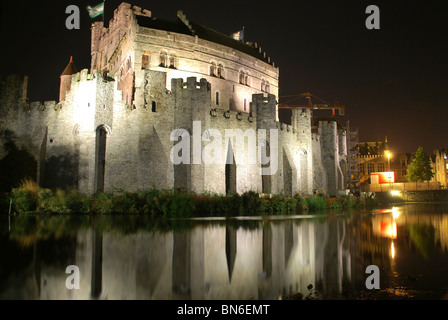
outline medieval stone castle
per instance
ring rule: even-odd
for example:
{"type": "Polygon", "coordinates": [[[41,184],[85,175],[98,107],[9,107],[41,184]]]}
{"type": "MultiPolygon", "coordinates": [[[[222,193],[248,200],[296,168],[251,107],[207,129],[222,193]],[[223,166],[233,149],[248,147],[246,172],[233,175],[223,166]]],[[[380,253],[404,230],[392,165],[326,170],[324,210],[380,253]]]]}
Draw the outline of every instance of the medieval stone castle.
{"type": "Polygon", "coordinates": [[[278,113],[279,70],[258,44],[240,41],[189,20],[180,10],[176,22],[153,18],[150,12],[123,2],[116,10],[107,28],[100,22],[93,22],[91,33],[91,67],[77,72],[72,59],[61,76],[59,101],[27,103],[27,76],[10,76],[0,78],[0,159],[10,159],[13,154],[28,156],[28,174],[44,187],[74,187],[86,193],[144,190],[154,188],[181,188],[199,193],[208,192],[221,194],[250,191],[277,194],[312,194],[315,189],[325,190],[330,196],[346,189],[347,169],[347,148],[346,131],[331,119],[319,121],[317,131],[312,131],[312,109],[292,109],[291,124],[280,123],[278,113]],[[178,164],[173,164],[173,147],[182,140],[190,138],[192,150],[199,139],[201,149],[212,143],[211,132],[224,132],[230,129],[243,134],[265,130],[265,135],[258,135],[257,147],[266,151],[261,155],[267,159],[275,154],[276,168],[267,174],[261,174],[270,164],[263,160],[252,163],[235,161],[235,154],[247,152],[248,140],[222,136],[220,151],[228,161],[224,163],[204,163],[196,159],[178,164]]]}

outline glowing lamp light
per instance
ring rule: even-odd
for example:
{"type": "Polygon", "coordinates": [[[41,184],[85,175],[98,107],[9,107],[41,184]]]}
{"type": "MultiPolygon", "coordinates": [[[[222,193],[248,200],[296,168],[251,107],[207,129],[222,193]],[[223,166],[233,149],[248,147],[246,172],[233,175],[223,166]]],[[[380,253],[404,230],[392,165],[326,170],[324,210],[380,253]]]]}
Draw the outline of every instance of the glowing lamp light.
{"type": "Polygon", "coordinates": [[[395,176],[393,171],[389,172],[374,172],[370,174],[372,181],[372,183],[377,183],[381,184],[386,183],[394,183],[395,181],[395,176]]]}
{"type": "Polygon", "coordinates": [[[385,237],[395,239],[397,238],[397,226],[395,222],[396,221],[394,221],[390,223],[386,222],[382,222],[381,225],[381,234],[385,237]]]}
{"type": "Polygon", "coordinates": [[[398,208],[394,207],[392,209],[392,215],[394,220],[398,218],[399,216],[399,212],[398,208]]]}

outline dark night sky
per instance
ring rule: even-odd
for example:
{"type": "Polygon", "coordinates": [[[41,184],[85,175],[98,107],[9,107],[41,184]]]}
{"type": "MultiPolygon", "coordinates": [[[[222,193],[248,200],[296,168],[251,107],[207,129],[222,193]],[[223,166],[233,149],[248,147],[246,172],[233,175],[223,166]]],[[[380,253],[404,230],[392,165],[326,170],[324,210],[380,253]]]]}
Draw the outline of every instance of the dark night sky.
{"type": "MultiPolygon", "coordinates": [[[[447,27],[448,3],[441,1],[375,1],[346,0],[308,1],[219,1],[148,1],[136,0],[127,2],[152,11],[153,17],[175,20],[177,10],[181,9],[189,19],[230,35],[245,26],[245,40],[258,42],[280,69],[280,97],[309,92],[331,103],[339,102],[347,107],[345,119],[350,121],[351,127],[359,127],[360,141],[379,141],[387,135],[392,152],[414,152],[421,145],[428,154],[434,149],[448,146],[447,122],[448,116],[447,45],[447,27]],[[365,8],[373,3],[380,8],[381,30],[367,30],[365,8]]],[[[29,101],[57,100],[60,76],[72,55],[78,70],[90,67],[90,19],[85,9],[86,5],[96,5],[100,0],[47,1],[43,0],[23,3],[9,0],[1,0],[0,34],[2,43],[0,73],[16,73],[29,75],[29,101]],[[78,5],[81,10],[81,30],[66,30],[65,25],[66,15],[65,8],[70,4],[78,5]]],[[[106,25],[120,1],[106,0],[106,25]]]]}

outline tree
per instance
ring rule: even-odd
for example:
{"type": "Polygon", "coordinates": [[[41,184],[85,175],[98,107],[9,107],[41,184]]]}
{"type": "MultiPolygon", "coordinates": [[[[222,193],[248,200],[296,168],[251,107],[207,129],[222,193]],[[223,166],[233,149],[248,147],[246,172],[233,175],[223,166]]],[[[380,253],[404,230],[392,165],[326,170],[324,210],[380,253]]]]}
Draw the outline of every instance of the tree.
{"type": "Polygon", "coordinates": [[[408,168],[407,173],[405,177],[411,182],[420,182],[427,181],[431,180],[434,175],[431,164],[430,157],[424,152],[422,147],[419,147],[415,154],[413,159],[408,168]]]}

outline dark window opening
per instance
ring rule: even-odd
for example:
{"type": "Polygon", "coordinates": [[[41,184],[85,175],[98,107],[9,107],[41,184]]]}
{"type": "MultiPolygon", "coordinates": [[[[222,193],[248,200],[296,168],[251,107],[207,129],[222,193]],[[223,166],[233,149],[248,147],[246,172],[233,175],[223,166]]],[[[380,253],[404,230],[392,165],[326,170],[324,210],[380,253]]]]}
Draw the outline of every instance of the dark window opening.
{"type": "Polygon", "coordinates": [[[96,161],[95,170],[95,193],[102,192],[104,191],[105,177],[105,173],[106,141],[107,133],[104,127],[98,127],[96,134],[96,150],[95,163],[96,161]]]}
{"type": "Polygon", "coordinates": [[[175,69],[176,68],[175,61],[175,57],[170,57],[169,61],[170,63],[169,68],[175,69]]]}
{"type": "Polygon", "coordinates": [[[149,56],[147,55],[143,55],[142,58],[142,69],[149,69],[149,56]]]}
{"type": "Polygon", "coordinates": [[[239,77],[239,82],[240,84],[244,84],[245,77],[243,72],[240,72],[239,77]]]}
{"type": "Polygon", "coordinates": [[[160,56],[160,67],[166,67],[166,56],[163,52],[160,56]]]}
{"type": "Polygon", "coordinates": [[[223,73],[223,66],[221,65],[219,65],[217,71],[217,75],[218,77],[223,79],[224,78],[223,73]]]}

